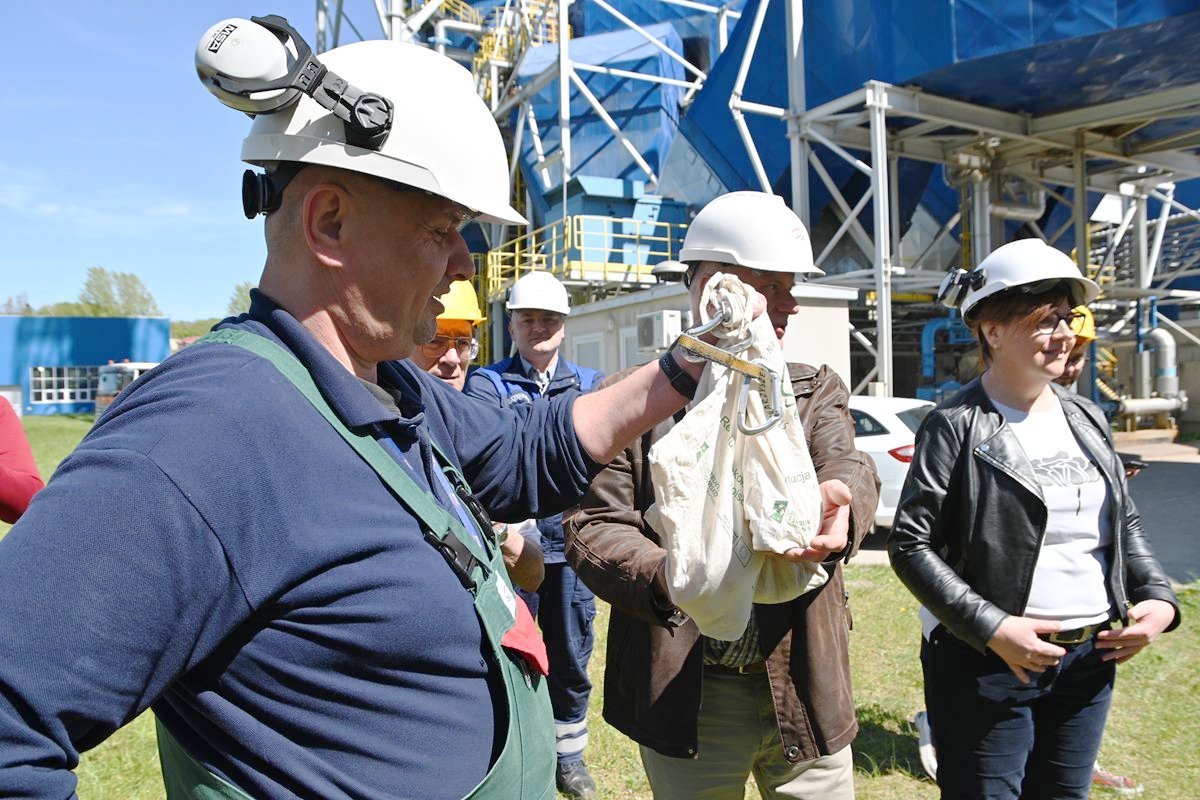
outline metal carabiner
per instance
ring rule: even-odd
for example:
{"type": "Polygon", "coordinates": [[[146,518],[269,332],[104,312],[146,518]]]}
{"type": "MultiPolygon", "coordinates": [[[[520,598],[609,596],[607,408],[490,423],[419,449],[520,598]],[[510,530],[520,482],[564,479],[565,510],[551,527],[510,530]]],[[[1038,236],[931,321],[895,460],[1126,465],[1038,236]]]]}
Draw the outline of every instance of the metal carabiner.
{"type": "Polygon", "coordinates": [[[739,393],[737,417],[738,430],[744,434],[752,436],[764,433],[774,427],[782,419],[783,409],[782,387],[779,376],[769,367],[764,359],[755,359],[752,363],[760,367],[766,378],[761,380],[764,388],[759,397],[763,400],[764,410],[768,410],[768,415],[764,421],[757,425],[748,425],[749,401],[749,393],[752,381],[757,380],[749,375],[745,376],[739,393]]]}
{"type": "MultiPolygon", "coordinates": [[[[685,331],[684,334],[694,337],[698,337],[719,327],[732,316],[732,310],[727,300],[720,298],[720,305],[712,318],[708,321],[685,331]]],[[[693,363],[701,363],[706,359],[684,348],[681,352],[685,359],[693,363]]]]}
{"type": "MultiPolygon", "coordinates": [[[[697,337],[714,330],[733,318],[732,308],[727,298],[722,297],[717,299],[719,306],[715,314],[709,321],[685,331],[684,333],[693,337],[697,337]]],[[[753,328],[747,328],[747,335],[744,339],[722,348],[725,352],[732,354],[743,352],[753,346],[756,340],[756,336],[753,328]]],[[[686,359],[695,363],[706,360],[685,350],[683,354],[686,359]]]]}

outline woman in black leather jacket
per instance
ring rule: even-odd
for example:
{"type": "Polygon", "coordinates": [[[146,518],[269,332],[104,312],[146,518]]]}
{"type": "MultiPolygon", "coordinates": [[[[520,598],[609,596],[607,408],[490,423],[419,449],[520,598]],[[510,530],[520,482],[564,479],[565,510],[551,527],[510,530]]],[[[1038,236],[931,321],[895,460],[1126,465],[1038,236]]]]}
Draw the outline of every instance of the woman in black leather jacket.
{"type": "Polygon", "coordinates": [[[1037,240],[1023,240],[1000,247],[974,271],[951,274],[943,286],[944,302],[962,306],[963,318],[976,334],[986,372],[925,418],[888,543],[893,569],[921,603],[926,706],[938,759],[938,783],[946,798],[1086,798],[1111,698],[1116,664],[1127,660],[1179,621],[1178,602],[1144,535],[1102,412],[1088,401],[1051,383],[1061,374],[1073,343],[1072,307],[1093,300],[1099,289],[1066,256],[1037,240]]]}

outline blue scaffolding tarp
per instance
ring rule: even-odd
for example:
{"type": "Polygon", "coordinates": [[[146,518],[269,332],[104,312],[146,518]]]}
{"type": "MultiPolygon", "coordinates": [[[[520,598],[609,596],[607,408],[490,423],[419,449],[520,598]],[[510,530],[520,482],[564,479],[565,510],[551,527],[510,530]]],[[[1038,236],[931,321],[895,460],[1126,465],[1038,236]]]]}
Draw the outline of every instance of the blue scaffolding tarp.
{"type": "MultiPolygon", "coordinates": [[[[581,70],[577,74],[653,170],[659,170],[676,131],[681,88],[609,74],[581,70]]],[[[571,130],[571,169],[574,174],[645,181],[648,177],[576,87],[570,89],[571,130]]],[[[637,72],[679,80],[684,78],[682,65],[634,31],[626,30],[570,40],[569,51],[572,62],[637,72]]],[[[548,206],[541,195],[561,185],[561,164],[556,162],[545,168],[549,181],[544,180],[537,159],[534,137],[528,126],[522,136],[519,162],[530,193],[535,224],[541,224],[548,206]]],[[[560,150],[558,121],[559,87],[557,76],[533,96],[531,104],[544,156],[552,157],[560,150]]],[[[554,70],[559,48],[555,43],[531,49],[518,70],[518,85],[526,85],[545,70],[554,70]]],[[[647,27],[648,33],[675,53],[682,53],[682,41],[672,25],[664,24],[647,27]]],[[[512,125],[518,124],[518,112],[513,113],[512,125]]]]}
{"type": "MultiPolygon", "coordinates": [[[[1039,113],[1112,100],[1197,81],[1200,65],[1179,55],[1196,52],[1200,43],[1200,17],[1194,0],[1047,0],[1020,2],[1009,0],[809,0],[803,4],[806,100],[809,108],[858,89],[869,79],[919,86],[933,93],[1016,111],[1039,113]]],[[[726,49],[680,123],[680,133],[728,189],[758,188],[758,181],[729,109],[729,97],[749,36],[750,24],[761,0],[749,0],[726,49]]],[[[785,4],[777,0],[769,5],[742,99],[779,107],[787,107],[785,4]]],[[[749,114],[746,118],[768,177],[779,194],[790,195],[789,154],[784,121],[749,114]]],[[[956,207],[958,199],[927,165],[913,164],[902,173],[902,228],[923,191],[931,193],[922,200],[930,209],[956,207]]],[[[823,161],[852,204],[866,187],[865,179],[834,156],[823,161]]],[[[1133,136],[1146,139],[1197,127],[1195,120],[1163,120],[1133,136]]],[[[810,175],[810,196],[815,220],[830,196],[810,175]]],[[[861,217],[869,228],[870,213],[861,217]]]]}

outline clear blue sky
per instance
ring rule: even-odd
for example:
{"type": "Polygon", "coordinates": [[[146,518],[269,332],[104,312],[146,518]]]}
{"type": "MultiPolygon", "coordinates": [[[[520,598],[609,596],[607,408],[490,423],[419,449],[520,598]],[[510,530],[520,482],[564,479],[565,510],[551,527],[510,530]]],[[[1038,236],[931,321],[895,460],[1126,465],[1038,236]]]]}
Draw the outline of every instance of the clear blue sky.
{"type": "MultiPolygon", "coordinates": [[[[139,275],[165,314],[180,321],[223,315],[235,284],[258,279],[265,255],[261,220],[246,221],[240,205],[240,143],[250,119],[220,104],[197,81],[193,64],[195,45],[208,26],[226,17],[281,13],[313,44],[316,5],[310,0],[206,0],[199,2],[68,1],[64,2],[17,2],[4,6],[8,35],[0,54],[0,74],[4,74],[0,119],[0,300],[25,293],[34,306],[76,299],[90,265],[139,275]]],[[[378,22],[349,2],[357,26],[368,36],[377,36],[378,22]]]]}

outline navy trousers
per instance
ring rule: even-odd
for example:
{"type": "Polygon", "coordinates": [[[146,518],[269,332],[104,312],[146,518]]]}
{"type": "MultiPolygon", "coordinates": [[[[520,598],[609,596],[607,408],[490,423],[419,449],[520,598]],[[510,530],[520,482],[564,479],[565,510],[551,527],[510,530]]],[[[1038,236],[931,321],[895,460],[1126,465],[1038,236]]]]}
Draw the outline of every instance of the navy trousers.
{"type": "Polygon", "coordinates": [[[1085,800],[1089,797],[1092,769],[1099,750],[1113,690],[1116,665],[1103,661],[1091,641],[1068,648],[1060,664],[1041,673],[1029,673],[1031,684],[1021,684],[1001,658],[990,651],[982,655],[939,626],[922,645],[926,706],[938,763],[938,782],[943,798],[1001,800],[1085,800]]]}
{"type": "Polygon", "coordinates": [[[581,761],[588,737],[586,718],[591,686],[587,671],[594,643],[593,622],[596,612],[594,594],[583,583],[571,567],[564,563],[546,563],[545,578],[537,593],[520,592],[540,626],[549,657],[548,688],[555,721],[559,764],[568,764],[581,761]]]}

